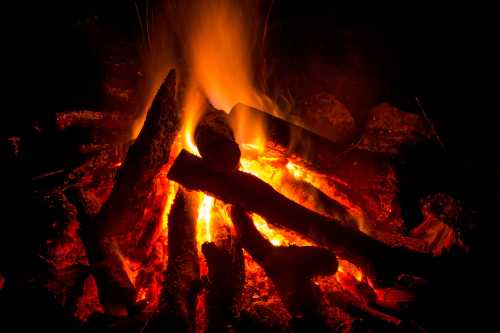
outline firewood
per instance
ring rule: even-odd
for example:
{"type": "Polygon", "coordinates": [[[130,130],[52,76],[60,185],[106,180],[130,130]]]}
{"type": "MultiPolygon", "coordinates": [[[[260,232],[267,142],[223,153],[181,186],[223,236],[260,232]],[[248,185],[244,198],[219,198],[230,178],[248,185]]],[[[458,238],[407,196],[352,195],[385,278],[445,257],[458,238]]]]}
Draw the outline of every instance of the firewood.
{"type": "Polygon", "coordinates": [[[131,230],[142,214],[152,190],[154,180],[161,168],[168,160],[172,143],[176,137],[179,124],[179,116],[175,96],[175,86],[176,80],[175,71],[171,70],[157,93],[149,111],[142,129],[134,144],[130,147],[124,162],[117,175],[115,184],[109,197],[98,216],[100,231],[103,235],[112,236],[123,234],[131,230]]]}
{"type": "Polygon", "coordinates": [[[233,206],[231,212],[231,217],[240,238],[243,246],[257,263],[262,267],[277,289],[279,295],[292,317],[292,325],[296,332],[329,332],[325,317],[322,312],[319,289],[311,280],[314,276],[334,274],[339,266],[334,254],[323,248],[308,246],[303,247],[293,246],[283,246],[275,247],[259,233],[249,215],[241,207],[233,206]]]}
{"type": "Polygon", "coordinates": [[[380,277],[392,277],[402,272],[419,274],[433,268],[430,254],[419,252],[417,248],[408,248],[407,246],[413,244],[412,240],[397,234],[380,231],[376,233],[377,240],[351,227],[347,222],[333,219],[312,211],[283,196],[269,185],[253,175],[239,171],[228,174],[217,173],[210,169],[203,160],[183,150],[173,164],[167,176],[171,180],[175,181],[190,189],[202,191],[210,194],[227,203],[238,205],[261,216],[269,223],[292,230],[316,242],[333,250],[341,257],[363,268],[366,273],[375,278],[380,277]]]}
{"type": "Polygon", "coordinates": [[[196,218],[193,207],[193,200],[190,194],[179,188],[170,213],[168,225],[168,262],[165,277],[165,286],[160,304],[153,318],[146,327],[146,332],[196,332],[196,301],[200,287],[200,271],[196,235],[196,218]]]}
{"type": "Polygon", "coordinates": [[[129,310],[134,304],[136,297],[136,290],[128,276],[125,269],[123,260],[117,245],[112,239],[105,237],[101,237],[97,231],[96,219],[101,205],[92,193],[76,187],[71,187],[66,192],[69,200],[76,206],[80,223],[79,234],[85,249],[90,266],[96,282],[100,301],[103,306],[106,313],[115,316],[126,316],[129,310]]]}
{"type": "Polygon", "coordinates": [[[215,242],[207,242],[202,245],[202,252],[206,260],[208,271],[208,277],[207,292],[205,300],[207,315],[207,333],[214,333],[233,332],[238,320],[240,316],[241,304],[241,299],[245,278],[245,266],[243,253],[241,245],[239,241],[235,240],[228,230],[223,237],[216,237],[215,242]]]}
{"type": "Polygon", "coordinates": [[[79,111],[68,111],[55,113],[55,129],[62,138],[66,141],[83,144],[110,144],[123,143],[131,139],[131,128],[133,121],[133,115],[120,112],[104,111],[81,110],[79,111]]]}
{"type": "MultiPolygon", "coordinates": [[[[335,143],[302,127],[296,125],[257,109],[241,104],[236,104],[229,114],[230,122],[234,129],[238,118],[243,117],[250,123],[265,123],[266,143],[269,148],[280,151],[292,157],[308,168],[319,173],[335,176],[349,184],[360,189],[376,185],[391,170],[390,161],[379,154],[345,145],[335,143]]],[[[238,143],[245,143],[252,138],[238,137],[238,143]]]]}
{"type": "Polygon", "coordinates": [[[160,182],[156,185],[156,189],[151,206],[151,210],[141,234],[136,243],[136,246],[128,254],[128,256],[136,260],[145,264],[150,256],[154,244],[160,235],[163,221],[163,215],[166,203],[168,199],[168,194],[165,190],[166,182],[160,182]]]}
{"type": "Polygon", "coordinates": [[[234,171],[238,167],[241,154],[238,144],[235,141],[234,134],[229,124],[228,116],[223,110],[217,110],[208,103],[208,107],[201,119],[196,128],[194,137],[196,145],[201,155],[214,170],[222,172],[227,172],[234,171]]]}

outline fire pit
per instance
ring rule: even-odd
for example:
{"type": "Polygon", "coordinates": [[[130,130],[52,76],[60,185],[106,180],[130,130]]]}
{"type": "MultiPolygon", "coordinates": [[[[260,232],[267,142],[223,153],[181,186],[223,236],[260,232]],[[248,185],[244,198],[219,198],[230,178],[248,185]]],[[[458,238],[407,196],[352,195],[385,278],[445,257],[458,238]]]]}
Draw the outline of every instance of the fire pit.
{"type": "MultiPolygon", "coordinates": [[[[102,97],[98,107],[75,106],[73,110],[62,109],[42,119],[35,119],[31,130],[39,147],[63,147],[57,151],[35,153],[39,169],[32,177],[34,201],[48,223],[41,246],[35,250],[38,266],[19,271],[14,264],[0,267],[0,293],[4,293],[3,307],[35,285],[59,312],[57,329],[83,332],[434,332],[447,327],[434,311],[437,306],[453,306],[451,297],[458,282],[446,286],[451,279],[465,280],[475,264],[479,216],[469,200],[437,182],[427,187],[419,183],[421,158],[438,158],[428,163],[447,163],[447,143],[421,96],[385,98],[366,87],[382,90],[383,83],[370,81],[363,69],[362,49],[354,51],[349,44],[340,45],[352,63],[342,70],[324,59],[319,64],[316,55],[288,54],[289,48],[269,45],[286,34],[286,23],[295,17],[282,2],[224,1],[136,2],[128,8],[135,16],[122,15],[120,24],[137,24],[133,37],[122,38],[115,26],[88,15],[78,22],[86,34],[95,38],[102,77],[95,88],[102,97]],[[279,62],[322,68],[308,71],[310,77],[279,62]]],[[[23,135],[1,137],[2,158],[16,164],[23,152],[23,135]]],[[[348,40],[354,30],[332,26],[348,40]]],[[[322,16],[334,20],[338,14],[327,12],[322,16]]],[[[432,170],[423,177],[439,177],[432,170]]]]}

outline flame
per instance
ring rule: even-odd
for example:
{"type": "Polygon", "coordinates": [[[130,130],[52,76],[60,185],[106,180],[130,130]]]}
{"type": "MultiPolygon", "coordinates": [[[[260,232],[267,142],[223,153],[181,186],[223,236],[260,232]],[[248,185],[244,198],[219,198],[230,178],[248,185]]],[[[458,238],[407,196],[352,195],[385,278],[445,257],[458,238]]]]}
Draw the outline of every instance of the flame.
{"type": "Polygon", "coordinates": [[[200,203],[198,210],[197,225],[197,229],[198,237],[197,235],[198,244],[202,244],[205,242],[210,242],[212,238],[211,235],[211,215],[212,209],[214,205],[214,198],[208,195],[201,193],[200,195],[200,199],[201,205],[200,203]]]}

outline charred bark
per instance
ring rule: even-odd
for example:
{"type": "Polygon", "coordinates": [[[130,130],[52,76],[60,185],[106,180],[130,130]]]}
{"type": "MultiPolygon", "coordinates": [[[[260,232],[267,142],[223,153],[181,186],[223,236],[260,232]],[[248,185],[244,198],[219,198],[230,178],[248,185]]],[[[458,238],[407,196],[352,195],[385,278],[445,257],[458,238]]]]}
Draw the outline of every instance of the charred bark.
{"type": "Polygon", "coordinates": [[[192,203],[188,193],[179,188],[169,216],[168,231],[168,263],[165,278],[165,286],[160,304],[154,319],[148,325],[146,332],[196,332],[196,301],[200,287],[200,274],[196,235],[196,217],[191,206],[192,203]]]}
{"type": "Polygon", "coordinates": [[[221,172],[228,172],[236,170],[239,164],[241,153],[238,145],[235,141],[234,134],[229,124],[229,119],[227,114],[221,110],[217,110],[208,103],[208,108],[198,124],[194,136],[195,142],[200,154],[214,170],[221,172]]]}
{"type": "Polygon", "coordinates": [[[129,148],[126,158],[116,177],[116,182],[110,195],[99,214],[97,218],[100,233],[107,236],[115,236],[128,232],[136,224],[144,209],[152,190],[154,177],[158,174],[161,168],[168,160],[172,143],[176,137],[179,124],[179,116],[175,96],[175,88],[176,80],[175,71],[171,70],[157,93],[149,111],[142,129],[134,144],[129,148]]]}
{"type": "Polygon", "coordinates": [[[100,301],[103,306],[106,313],[115,316],[126,316],[129,310],[135,302],[136,296],[136,291],[126,272],[123,260],[117,245],[112,239],[99,236],[95,219],[98,214],[100,208],[100,204],[94,195],[79,188],[70,188],[66,192],[70,200],[76,207],[78,211],[78,218],[80,222],[80,228],[79,233],[85,249],[92,273],[96,281],[100,301]]]}
{"type": "MultiPolygon", "coordinates": [[[[358,149],[348,145],[343,145],[335,143],[302,127],[298,126],[287,121],[243,104],[237,104],[229,114],[230,122],[234,127],[241,116],[251,123],[259,123],[264,124],[268,148],[280,151],[292,157],[311,170],[328,175],[335,176],[354,187],[365,188],[371,184],[376,184],[388,173],[391,167],[388,159],[380,155],[369,151],[358,149]]],[[[248,138],[239,138],[239,143],[245,143],[248,138]]]]}
{"type": "Polygon", "coordinates": [[[397,234],[382,232],[377,232],[375,239],[351,227],[344,221],[335,220],[310,210],[283,196],[269,185],[253,175],[239,171],[228,174],[223,174],[215,172],[206,165],[203,160],[183,150],[172,166],[168,174],[168,178],[179,183],[188,188],[208,193],[228,203],[238,205],[249,211],[259,214],[271,224],[290,229],[303,235],[314,241],[335,251],[342,257],[363,268],[365,272],[374,277],[391,277],[402,272],[418,274],[433,269],[430,255],[405,247],[412,244],[411,240],[397,234]]]}
{"type": "Polygon", "coordinates": [[[207,292],[205,302],[207,314],[207,333],[216,333],[233,332],[238,320],[240,316],[241,304],[241,299],[245,278],[245,269],[243,251],[240,243],[229,234],[225,239],[204,243],[202,249],[208,268],[208,275],[207,292]]]}
{"type": "Polygon", "coordinates": [[[241,207],[233,206],[231,213],[232,220],[237,230],[243,246],[263,269],[273,282],[281,298],[292,317],[292,325],[296,332],[329,332],[325,316],[322,312],[319,289],[311,280],[314,276],[334,274],[339,266],[335,255],[326,249],[309,246],[304,247],[290,246],[286,247],[282,246],[275,247],[258,232],[248,214],[241,207]]]}

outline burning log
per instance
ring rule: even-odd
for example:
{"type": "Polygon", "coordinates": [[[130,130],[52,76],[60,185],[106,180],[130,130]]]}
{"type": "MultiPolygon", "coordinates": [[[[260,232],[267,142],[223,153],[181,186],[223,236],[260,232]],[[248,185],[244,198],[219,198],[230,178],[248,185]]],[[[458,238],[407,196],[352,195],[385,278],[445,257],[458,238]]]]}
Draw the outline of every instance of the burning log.
{"type": "MultiPolygon", "coordinates": [[[[292,156],[303,165],[312,170],[323,174],[332,175],[357,188],[366,188],[367,184],[378,184],[390,170],[389,160],[378,154],[372,152],[334,143],[306,129],[264,112],[242,104],[237,104],[231,111],[229,115],[231,125],[235,128],[238,119],[243,117],[250,123],[260,123],[266,125],[267,141],[268,147],[292,156]]],[[[241,137],[237,139],[241,143],[245,143],[249,138],[241,137]]]]}
{"type": "Polygon", "coordinates": [[[136,297],[136,291],[126,272],[123,260],[118,248],[117,244],[108,238],[100,237],[97,231],[96,218],[98,214],[100,206],[98,201],[92,193],[83,191],[81,188],[71,188],[66,191],[68,196],[76,207],[78,211],[78,218],[80,222],[80,228],[79,232],[90,264],[92,273],[95,279],[99,295],[100,301],[104,308],[106,313],[116,316],[126,316],[130,307],[134,304],[136,297]]]}
{"type": "Polygon", "coordinates": [[[200,272],[196,236],[196,217],[193,213],[189,196],[184,190],[179,188],[169,216],[168,233],[168,251],[169,255],[167,269],[165,277],[165,287],[156,317],[149,322],[146,332],[196,332],[196,301],[200,287],[200,272]]]}
{"type": "Polygon", "coordinates": [[[201,155],[214,170],[221,172],[228,172],[236,170],[239,164],[241,153],[238,145],[235,141],[234,134],[229,124],[229,119],[227,114],[223,111],[217,110],[208,103],[208,109],[202,117],[197,126],[194,136],[195,142],[201,155]]]}
{"type": "Polygon", "coordinates": [[[170,153],[171,146],[176,136],[179,125],[179,119],[178,110],[175,98],[175,88],[176,80],[175,71],[171,70],[157,93],[149,111],[142,129],[134,144],[130,147],[124,162],[116,177],[116,182],[110,195],[98,216],[99,223],[97,223],[102,234],[108,236],[115,236],[128,232],[135,225],[142,214],[152,190],[154,177],[159,173],[161,168],[168,160],[170,153]]]}
{"type": "Polygon", "coordinates": [[[402,272],[417,274],[432,270],[433,262],[428,254],[406,246],[413,243],[410,239],[396,234],[378,231],[375,239],[351,227],[345,221],[335,220],[312,211],[283,196],[269,185],[253,175],[239,171],[228,174],[217,173],[210,169],[203,160],[183,150],[173,164],[167,176],[171,180],[175,181],[190,189],[206,192],[228,203],[241,206],[246,210],[259,214],[269,223],[292,230],[309,238],[314,241],[335,251],[342,257],[362,268],[368,274],[377,277],[391,277],[402,272]]]}
{"type": "Polygon", "coordinates": [[[243,246],[257,263],[262,267],[273,282],[281,298],[292,317],[292,324],[296,332],[329,332],[324,314],[322,313],[318,287],[312,283],[311,278],[320,275],[330,275],[336,272],[338,265],[335,255],[326,249],[308,246],[304,247],[291,246],[287,247],[281,246],[275,247],[258,232],[248,214],[241,207],[233,206],[231,213],[232,220],[237,230],[243,246]]]}
{"type": "Polygon", "coordinates": [[[234,240],[229,233],[224,239],[213,242],[207,242],[202,245],[202,251],[205,257],[208,268],[208,276],[207,293],[205,301],[207,313],[207,333],[231,332],[234,330],[235,322],[240,316],[241,299],[245,278],[245,268],[243,252],[239,241],[234,240]]]}

